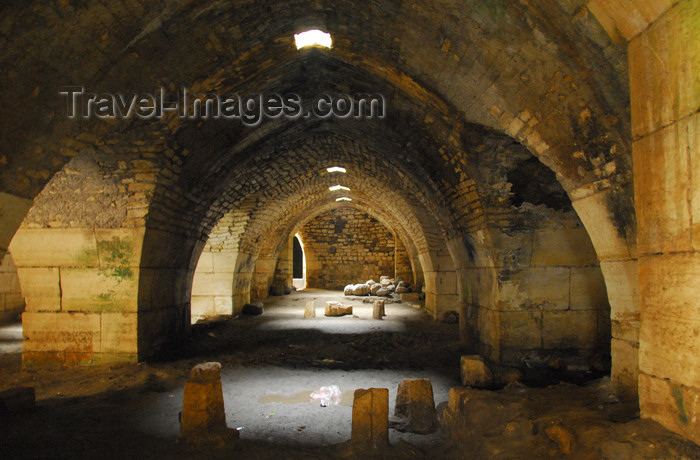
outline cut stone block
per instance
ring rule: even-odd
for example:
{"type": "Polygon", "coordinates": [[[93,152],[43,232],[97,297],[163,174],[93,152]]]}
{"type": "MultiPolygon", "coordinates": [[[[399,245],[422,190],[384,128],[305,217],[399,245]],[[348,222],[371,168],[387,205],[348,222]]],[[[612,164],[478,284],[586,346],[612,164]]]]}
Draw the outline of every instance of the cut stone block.
{"type": "Polygon", "coordinates": [[[304,318],[314,318],[316,315],[315,306],[313,301],[308,301],[305,307],[304,318]]]}
{"type": "Polygon", "coordinates": [[[353,312],[352,306],[344,307],[341,302],[333,301],[326,301],[325,316],[330,316],[334,317],[337,316],[341,316],[354,313],[353,312]]]}
{"type": "Polygon", "coordinates": [[[373,317],[373,319],[377,319],[381,320],[383,316],[387,316],[385,314],[385,302],[382,300],[378,300],[374,302],[373,317]]]}
{"type": "Polygon", "coordinates": [[[461,413],[465,402],[468,400],[468,394],[470,390],[465,387],[453,387],[449,389],[448,402],[448,407],[450,411],[454,414],[461,413]]]}
{"type": "Polygon", "coordinates": [[[477,355],[467,355],[461,357],[461,376],[463,385],[476,388],[484,388],[488,387],[492,384],[493,378],[492,372],[487,366],[483,358],[477,355]]]}
{"type": "Polygon", "coordinates": [[[399,431],[423,434],[428,434],[434,432],[437,427],[437,417],[435,407],[432,385],[430,379],[404,379],[399,383],[395,407],[394,415],[403,419],[393,426],[399,431]]]}
{"type": "Polygon", "coordinates": [[[235,430],[227,428],[226,423],[223,395],[220,377],[221,364],[216,362],[208,362],[197,365],[192,369],[189,380],[185,386],[180,424],[179,442],[198,443],[223,443],[227,440],[237,438],[239,433],[235,430]]]}
{"type": "Polygon", "coordinates": [[[385,447],[389,445],[388,436],[388,413],[389,409],[388,394],[388,389],[380,388],[372,388],[368,389],[355,389],[352,416],[352,427],[351,442],[358,444],[365,444],[375,447],[385,447]]]}

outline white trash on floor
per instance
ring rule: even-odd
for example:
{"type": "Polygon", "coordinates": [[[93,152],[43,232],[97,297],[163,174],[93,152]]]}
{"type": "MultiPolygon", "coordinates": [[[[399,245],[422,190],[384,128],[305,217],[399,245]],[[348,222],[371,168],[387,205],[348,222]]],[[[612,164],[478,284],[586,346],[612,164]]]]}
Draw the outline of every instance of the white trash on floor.
{"type": "Polygon", "coordinates": [[[323,386],[318,390],[313,391],[310,395],[311,399],[319,400],[322,407],[327,407],[329,404],[338,405],[338,404],[342,398],[342,393],[338,385],[332,385],[327,387],[323,386]]]}

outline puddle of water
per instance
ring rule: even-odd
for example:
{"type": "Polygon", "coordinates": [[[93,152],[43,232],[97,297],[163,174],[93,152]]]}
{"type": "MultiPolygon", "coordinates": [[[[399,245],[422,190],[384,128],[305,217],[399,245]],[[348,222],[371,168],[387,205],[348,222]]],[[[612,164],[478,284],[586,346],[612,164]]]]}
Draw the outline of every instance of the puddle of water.
{"type": "MultiPolygon", "coordinates": [[[[272,403],[291,404],[312,403],[318,405],[320,401],[311,398],[310,395],[314,390],[309,390],[290,395],[282,394],[273,394],[264,396],[258,399],[258,403],[272,403]]],[[[343,392],[341,400],[338,403],[338,405],[352,407],[352,395],[343,392]]],[[[330,405],[334,405],[331,401],[330,405]]]]}

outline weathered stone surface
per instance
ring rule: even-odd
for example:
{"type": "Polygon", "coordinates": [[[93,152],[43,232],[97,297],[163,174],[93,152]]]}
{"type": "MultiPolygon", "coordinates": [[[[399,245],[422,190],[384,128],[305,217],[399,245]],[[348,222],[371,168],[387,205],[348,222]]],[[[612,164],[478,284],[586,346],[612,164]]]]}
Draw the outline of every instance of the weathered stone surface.
{"type": "Polygon", "coordinates": [[[639,399],[642,418],[649,418],[660,423],[670,430],[680,433],[697,443],[700,443],[700,389],[696,387],[689,387],[675,382],[641,373],[639,377],[639,399]]]}
{"type": "Polygon", "coordinates": [[[352,414],[352,427],[351,442],[354,444],[364,444],[379,448],[388,446],[388,421],[389,403],[388,398],[389,394],[388,389],[378,388],[372,388],[368,389],[359,389],[355,390],[352,414]]]}
{"type": "Polygon", "coordinates": [[[354,287],[356,285],[350,284],[345,286],[343,291],[344,293],[344,295],[353,295],[354,287]]]}
{"type": "Polygon", "coordinates": [[[396,400],[394,415],[402,419],[391,425],[399,431],[426,434],[433,432],[437,429],[437,419],[431,381],[428,379],[404,379],[399,383],[396,400]]]}
{"type": "Polygon", "coordinates": [[[394,290],[397,294],[401,294],[411,292],[411,289],[406,287],[398,287],[394,290]]]}
{"type": "Polygon", "coordinates": [[[477,355],[461,356],[461,377],[463,385],[476,388],[486,388],[492,385],[493,381],[493,376],[491,371],[486,364],[484,359],[480,356],[477,355]]]}
{"type": "Polygon", "coordinates": [[[205,362],[197,365],[193,367],[190,373],[190,381],[200,382],[219,381],[221,376],[220,372],[222,367],[220,363],[216,362],[205,362]]]}
{"type": "Polygon", "coordinates": [[[353,306],[348,306],[346,307],[342,305],[342,303],[335,301],[327,301],[325,309],[325,316],[330,316],[334,317],[346,315],[353,313],[353,306]]]}
{"type": "Polygon", "coordinates": [[[370,293],[370,286],[366,284],[355,284],[353,288],[353,292],[352,290],[353,295],[361,295],[359,296],[371,294],[370,293]]]}
{"type": "Polygon", "coordinates": [[[258,302],[254,304],[247,303],[243,306],[242,310],[242,314],[245,315],[255,316],[263,314],[264,310],[264,306],[262,302],[258,302]]]}
{"type": "Polygon", "coordinates": [[[376,319],[381,320],[385,314],[385,302],[382,300],[378,300],[374,302],[373,315],[373,319],[376,319]]]}
{"type": "Polygon", "coordinates": [[[545,432],[549,439],[556,443],[563,454],[567,455],[571,453],[573,440],[574,438],[572,433],[559,425],[553,425],[545,428],[545,432]]]}
{"type": "Polygon", "coordinates": [[[312,318],[316,317],[316,311],[314,301],[310,301],[306,302],[304,314],[304,318],[312,318]]]}
{"type": "Polygon", "coordinates": [[[389,289],[385,288],[379,288],[374,294],[374,295],[381,296],[391,296],[392,292],[389,289]]]}
{"type": "Polygon", "coordinates": [[[220,444],[238,437],[238,431],[227,428],[222,388],[220,380],[221,364],[214,362],[210,362],[197,365],[192,369],[189,380],[185,386],[183,400],[183,407],[180,417],[180,431],[178,441],[192,443],[215,443],[220,444]]]}
{"type": "Polygon", "coordinates": [[[377,293],[381,288],[382,290],[382,285],[379,283],[375,283],[377,284],[373,284],[370,289],[370,293],[373,295],[378,295],[377,293]]]}

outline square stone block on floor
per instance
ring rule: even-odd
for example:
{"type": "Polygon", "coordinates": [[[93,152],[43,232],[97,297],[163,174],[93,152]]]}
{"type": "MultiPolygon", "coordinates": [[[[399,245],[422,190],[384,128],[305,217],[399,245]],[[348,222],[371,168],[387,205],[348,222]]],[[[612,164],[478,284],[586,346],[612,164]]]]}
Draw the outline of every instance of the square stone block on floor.
{"type": "Polygon", "coordinates": [[[392,427],[398,431],[415,433],[420,434],[428,434],[433,432],[437,427],[437,417],[435,407],[432,385],[430,379],[404,379],[399,383],[396,400],[394,416],[400,418],[392,423],[392,427]]]}
{"type": "Polygon", "coordinates": [[[389,445],[388,436],[388,414],[389,410],[388,393],[388,389],[380,388],[372,388],[368,389],[359,389],[355,390],[352,414],[352,427],[351,442],[354,444],[363,444],[370,445],[374,447],[385,447],[389,445]]]}
{"type": "Polygon", "coordinates": [[[347,315],[351,315],[353,312],[353,307],[349,306],[345,307],[341,302],[333,301],[327,301],[325,309],[325,316],[334,317],[342,316],[347,315]]]}
{"type": "Polygon", "coordinates": [[[463,385],[475,388],[486,388],[492,385],[493,381],[493,374],[486,364],[485,360],[480,355],[466,355],[461,357],[461,377],[463,385]]]}
{"type": "Polygon", "coordinates": [[[183,406],[180,418],[180,431],[178,441],[181,442],[198,444],[203,443],[212,443],[223,444],[228,440],[238,438],[238,431],[226,427],[226,420],[222,387],[220,379],[221,364],[216,362],[208,362],[197,365],[192,369],[189,380],[185,386],[183,398],[183,406]]]}

